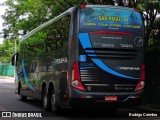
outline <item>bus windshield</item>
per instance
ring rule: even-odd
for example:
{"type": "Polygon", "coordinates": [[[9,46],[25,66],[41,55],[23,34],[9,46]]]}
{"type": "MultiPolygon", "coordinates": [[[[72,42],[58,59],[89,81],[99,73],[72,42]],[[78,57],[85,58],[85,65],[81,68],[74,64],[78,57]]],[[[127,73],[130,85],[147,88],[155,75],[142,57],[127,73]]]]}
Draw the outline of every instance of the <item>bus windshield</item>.
{"type": "Polygon", "coordinates": [[[79,28],[80,33],[89,32],[101,31],[122,32],[126,32],[131,33],[135,35],[143,35],[143,26],[141,14],[132,9],[123,9],[113,8],[107,7],[109,8],[103,7],[87,7],[83,9],[81,9],[80,16],[80,30],[79,28]]]}

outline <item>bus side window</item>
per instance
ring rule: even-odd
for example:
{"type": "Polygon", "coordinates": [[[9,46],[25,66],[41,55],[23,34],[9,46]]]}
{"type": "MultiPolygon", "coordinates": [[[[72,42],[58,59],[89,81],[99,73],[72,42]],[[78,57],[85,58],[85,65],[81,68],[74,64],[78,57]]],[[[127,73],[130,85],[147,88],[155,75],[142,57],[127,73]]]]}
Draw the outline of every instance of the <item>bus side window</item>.
{"type": "Polygon", "coordinates": [[[12,56],[11,63],[13,66],[17,66],[18,56],[18,52],[17,52],[12,56]]]}

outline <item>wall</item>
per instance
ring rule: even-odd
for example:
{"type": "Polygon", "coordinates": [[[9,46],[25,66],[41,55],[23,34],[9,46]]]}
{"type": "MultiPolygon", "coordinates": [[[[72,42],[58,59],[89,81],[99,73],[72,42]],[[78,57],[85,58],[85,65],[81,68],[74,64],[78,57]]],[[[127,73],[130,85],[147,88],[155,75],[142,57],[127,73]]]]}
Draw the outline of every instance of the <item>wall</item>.
{"type": "Polygon", "coordinates": [[[5,76],[14,77],[14,66],[8,65],[0,65],[0,76],[5,76]]]}

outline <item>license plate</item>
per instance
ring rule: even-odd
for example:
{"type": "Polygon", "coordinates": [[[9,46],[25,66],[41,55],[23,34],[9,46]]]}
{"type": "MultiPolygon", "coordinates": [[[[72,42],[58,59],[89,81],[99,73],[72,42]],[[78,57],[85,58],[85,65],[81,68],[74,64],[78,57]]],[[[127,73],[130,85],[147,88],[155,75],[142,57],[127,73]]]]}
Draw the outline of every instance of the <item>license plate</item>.
{"type": "Polygon", "coordinates": [[[105,101],[109,101],[114,102],[112,101],[117,101],[117,96],[105,96],[105,101]]]}

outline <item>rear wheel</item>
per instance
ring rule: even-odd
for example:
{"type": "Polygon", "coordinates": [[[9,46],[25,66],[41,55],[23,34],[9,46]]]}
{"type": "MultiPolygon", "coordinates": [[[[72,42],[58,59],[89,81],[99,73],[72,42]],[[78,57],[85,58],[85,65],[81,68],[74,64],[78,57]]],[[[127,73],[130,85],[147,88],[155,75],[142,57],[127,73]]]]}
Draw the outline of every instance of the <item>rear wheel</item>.
{"type": "Polygon", "coordinates": [[[20,100],[22,101],[26,101],[27,100],[27,96],[22,95],[22,88],[20,86],[20,100]]]}
{"type": "Polygon", "coordinates": [[[51,103],[52,111],[56,113],[59,113],[61,109],[59,105],[58,106],[58,101],[56,93],[54,87],[53,87],[51,91],[51,103]]]}
{"type": "Polygon", "coordinates": [[[51,107],[50,96],[51,95],[47,94],[47,88],[44,88],[43,93],[43,99],[42,97],[43,103],[43,107],[45,111],[51,111],[51,107]]]}

